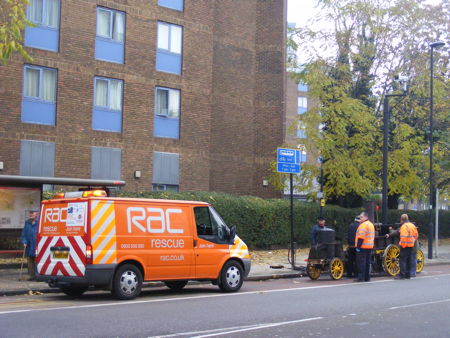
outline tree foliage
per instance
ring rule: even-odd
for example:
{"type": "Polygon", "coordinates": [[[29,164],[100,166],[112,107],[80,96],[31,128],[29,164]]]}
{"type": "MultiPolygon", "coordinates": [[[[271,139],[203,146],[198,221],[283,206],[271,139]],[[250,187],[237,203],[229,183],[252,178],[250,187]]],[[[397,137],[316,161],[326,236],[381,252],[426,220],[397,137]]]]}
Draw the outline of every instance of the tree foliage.
{"type": "Polygon", "coordinates": [[[18,52],[27,60],[31,59],[23,47],[23,40],[22,36],[25,26],[32,24],[26,19],[26,7],[28,4],[28,0],[0,0],[0,63],[6,63],[10,58],[13,52],[18,52]]]}
{"type": "MultiPolygon", "coordinates": [[[[392,117],[390,124],[388,179],[390,196],[402,196],[407,199],[417,198],[426,194],[428,146],[429,86],[429,43],[440,39],[448,44],[439,52],[435,50],[435,130],[435,169],[438,185],[448,189],[448,150],[449,88],[448,59],[449,34],[447,25],[450,20],[450,4],[446,2],[438,6],[425,5],[424,1],[396,0],[345,0],[339,1],[321,0],[316,3],[321,7],[320,16],[313,21],[329,22],[317,30],[312,22],[296,31],[290,44],[298,47],[306,61],[301,65],[296,65],[300,71],[294,75],[295,79],[309,85],[309,96],[317,105],[301,116],[306,128],[307,139],[306,144],[310,152],[316,149],[324,160],[325,190],[327,196],[337,203],[347,206],[355,206],[350,197],[366,197],[381,188],[382,153],[382,105],[384,96],[388,93],[402,93],[393,79],[396,74],[409,75],[409,92],[405,98],[390,98],[392,117]]],[[[312,165],[308,172],[319,173],[312,165]]]]}

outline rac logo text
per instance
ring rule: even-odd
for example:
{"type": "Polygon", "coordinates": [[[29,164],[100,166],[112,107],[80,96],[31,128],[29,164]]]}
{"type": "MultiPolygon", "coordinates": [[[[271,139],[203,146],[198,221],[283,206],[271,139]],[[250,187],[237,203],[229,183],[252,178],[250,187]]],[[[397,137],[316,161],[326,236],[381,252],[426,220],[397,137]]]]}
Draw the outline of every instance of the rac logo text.
{"type": "Polygon", "coordinates": [[[51,223],[56,223],[60,222],[62,223],[66,222],[67,212],[67,208],[46,208],[45,210],[44,219],[44,223],[50,222],[51,223]]]}
{"type": "Polygon", "coordinates": [[[143,232],[156,233],[162,233],[166,232],[173,234],[179,234],[184,233],[184,229],[171,229],[170,214],[181,214],[183,210],[169,208],[165,210],[161,208],[128,207],[127,210],[127,218],[128,232],[132,234],[132,227],[134,226],[143,232]]]}

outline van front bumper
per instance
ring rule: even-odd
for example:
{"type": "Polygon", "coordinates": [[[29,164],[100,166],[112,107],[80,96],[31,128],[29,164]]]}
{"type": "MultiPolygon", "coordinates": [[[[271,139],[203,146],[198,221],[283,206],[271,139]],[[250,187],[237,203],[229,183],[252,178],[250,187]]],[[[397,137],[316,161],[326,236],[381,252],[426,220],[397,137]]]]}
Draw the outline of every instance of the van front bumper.
{"type": "Polygon", "coordinates": [[[85,275],[81,277],[55,275],[57,276],[47,275],[43,275],[37,274],[35,278],[39,281],[47,282],[50,287],[60,287],[72,285],[81,286],[109,286],[112,280],[116,266],[116,264],[97,264],[95,265],[90,265],[86,266],[85,275]]]}
{"type": "Polygon", "coordinates": [[[251,260],[249,259],[242,259],[242,260],[244,267],[244,278],[248,278],[247,277],[249,274],[251,267],[251,260]]]}

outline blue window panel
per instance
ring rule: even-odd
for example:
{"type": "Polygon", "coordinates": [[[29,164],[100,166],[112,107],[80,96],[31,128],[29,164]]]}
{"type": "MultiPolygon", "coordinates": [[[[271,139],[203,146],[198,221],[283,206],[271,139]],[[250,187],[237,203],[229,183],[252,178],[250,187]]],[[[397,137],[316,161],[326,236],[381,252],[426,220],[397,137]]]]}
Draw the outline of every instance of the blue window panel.
{"type": "Polygon", "coordinates": [[[115,132],[121,132],[122,119],[122,115],[121,111],[116,111],[107,109],[103,109],[98,107],[94,107],[93,112],[93,119],[92,126],[94,130],[108,131],[115,132]]]}
{"type": "Polygon", "coordinates": [[[184,4],[184,0],[158,0],[158,5],[180,11],[183,11],[184,4]]]}
{"type": "Polygon", "coordinates": [[[96,179],[105,179],[120,180],[121,176],[121,149],[117,148],[97,147],[91,147],[91,178],[96,179]]]}
{"type": "Polygon", "coordinates": [[[304,130],[297,130],[296,134],[297,138],[306,138],[306,134],[304,130]]]}
{"type": "Polygon", "coordinates": [[[27,140],[21,140],[20,151],[20,175],[25,176],[43,176],[54,177],[55,148],[55,144],[52,142],[47,142],[27,140]]]}
{"type": "Polygon", "coordinates": [[[32,27],[25,27],[25,46],[46,50],[53,51],[57,52],[59,48],[59,29],[56,29],[42,26],[32,27]]]}
{"type": "Polygon", "coordinates": [[[156,67],[157,71],[160,71],[179,75],[181,73],[182,54],[178,54],[172,53],[158,49],[156,59],[156,67]]]}
{"type": "Polygon", "coordinates": [[[22,100],[22,122],[31,123],[50,125],[55,125],[56,105],[55,103],[47,102],[29,98],[25,97],[22,100]]]}
{"type": "Polygon", "coordinates": [[[297,110],[297,112],[299,115],[304,114],[307,110],[307,108],[303,107],[298,107],[297,110]]]}
{"type": "Polygon", "coordinates": [[[179,119],[170,118],[162,116],[156,115],[155,114],[154,121],[154,136],[156,137],[173,138],[178,139],[179,137],[179,119]]]}
{"type": "Polygon", "coordinates": [[[298,91],[300,91],[307,92],[308,90],[308,86],[302,83],[299,83],[298,86],[298,91]]]}
{"type": "Polygon", "coordinates": [[[124,64],[124,44],[122,43],[116,42],[110,39],[101,38],[97,36],[95,44],[95,59],[111,62],[119,63],[124,64]]]}

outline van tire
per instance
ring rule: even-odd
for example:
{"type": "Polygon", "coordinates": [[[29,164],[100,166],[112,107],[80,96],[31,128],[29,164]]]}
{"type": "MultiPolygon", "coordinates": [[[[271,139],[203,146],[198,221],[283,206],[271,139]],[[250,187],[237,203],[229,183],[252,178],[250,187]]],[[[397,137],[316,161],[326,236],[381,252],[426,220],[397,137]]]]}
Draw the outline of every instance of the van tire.
{"type": "Polygon", "coordinates": [[[243,269],[241,265],[237,261],[231,260],[226,262],[223,267],[220,274],[219,288],[224,292],[236,292],[242,287],[244,277],[243,273],[243,269]]]}
{"type": "Polygon", "coordinates": [[[167,287],[173,291],[179,291],[181,290],[187,285],[188,281],[165,281],[164,283],[167,287]]]}
{"type": "Polygon", "coordinates": [[[118,268],[114,276],[113,285],[112,291],[115,297],[121,300],[130,300],[135,298],[140,294],[143,282],[142,274],[139,268],[132,264],[124,264],[118,268]]]}
{"type": "Polygon", "coordinates": [[[62,292],[68,296],[75,298],[79,297],[85,292],[89,289],[88,288],[87,286],[63,286],[65,287],[60,287],[60,289],[62,292]]]}

